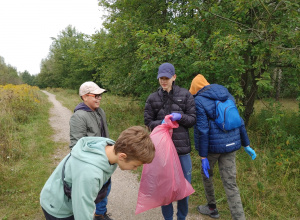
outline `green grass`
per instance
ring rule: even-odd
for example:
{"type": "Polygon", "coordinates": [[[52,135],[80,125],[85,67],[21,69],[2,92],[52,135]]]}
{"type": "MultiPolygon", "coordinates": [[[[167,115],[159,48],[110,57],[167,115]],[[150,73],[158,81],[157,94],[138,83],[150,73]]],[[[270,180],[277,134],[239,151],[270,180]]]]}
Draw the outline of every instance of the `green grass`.
{"type": "MultiPolygon", "coordinates": [[[[299,126],[298,103],[293,100],[281,100],[286,103],[285,108],[291,107],[291,113],[285,109],[280,111],[275,109],[271,112],[265,112],[265,107],[261,106],[259,111],[251,118],[248,129],[251,145],[257,153],[257,159],[252,161],[242,148],[237,153],[237,180],[247,219],[297,219],[300,215],[300,182],[299,159],[300,155],[299,138],[299,126]],[[277,110],[280,112],[280,118],[277,117],[277,110]]],[[[44,102],[34,116],[25,124],[18,128],[17,135],[24,150],[21,155],[21,159],[14,163],[7,162],[1,169],[3,172],[0,178],[0,219],[37,219],[42,216],[39,201],[39,194],[45,182],[55,167],[51,156],[56,148],[62,145],[56,144],[50,139],[53,132],[48,122],[50,104],[46,102],[48,98],[44,95],[44,102]]],[[[117,139],[120,132],[130,126],[137,125],[143,125],[143,107],[133,99],[116,96],[106,93],[101,100],[101,106],[106,113],[110,135],[111,139],[117,139]]],[[[196,209],[197,205],[206,203],[200,171],[201,167],[199,156],[193,149],[191,153],[193,163],[192,184],[196,192],[190,196],[190,213],[197,213],[196,209]]],[[[214,170],[214,176],[215,192],[219,210],[221,215],[220,219],[231,219],[226,197],[218,170],[217,165],[214,170]]],[[[72,111],[81,100],[76,91],[57,89],[48,91],[54,93],[59,101],[72,111]]],[[[193,133],[191,128],[191,139],[193,133]]]]}
{"type": "Polygon", "coordinates": [[[39,194],[45,182],[53,170],[53,161],[50,155],[58,145],[53,142],[50,137],[53,133],[52,129],[48,123],[49,115],[49,108],[52,106],[46,101],[47,97],[41,93],[42,98],[43,100],[38,110],[31,116],[29,116],[28,123],[20,124],[17,130],[14,134],[18,139],[21,146],[21,155],[18,160],[9,160],[1,164],[0,195],[0,219],[32,219],[39,218],[42,214],[39,202],[39,194]]]}
{"type": "MultiPolygon", "coordinates": [[[[286,125],[282,125],[275,120],[267,123],[266,118],[274,118],[275,111],[265,115],[265,113],[259,114],[263,110],[268,109],[266,101],[260,101],[256,103],[257,113],[251,119],[248,132],[252,147],[256,150],[257,155],[257,159],[252,161],[248,154],[241,148],[237,153],[236,161],[237,165],[237,181],[247,219],[295,219],[300,215],[299,210],[300,206],[299,181],[299,165],[298,161],[299,155],[299,138],[295,137],[297,132],[297,122],[294,118],[299,110],[298,103],[294,100],[281,100],[283,115],[281,119],[286,125]],[[295,138],[290,143],[294,145],[295,151],[290,154],[287,148],[286,143],[288,135],[283,137],[271,131],[277,130],[277,126],[289,131],[289,135],[295,138]],[[282,144],[281,148],[274,146],[274,142],[282,144]],[[263,126],[268,133],[263,131],[263,126]],[[267,136],[275,136],[271,139],[267,136]],[[285,113],[290,111],[293,113],[285,113]]],[[[112,138],[116,139],[121,131],[132,125],[143,125],[143,108],[131,99],[105,93],[101,101],[101,106],[105,111],[107,115],[109,130],[112,138]]],[[[197,152],[193,149],[191,153],[193,163],[192,184],[196,192],[190,196],[190,213],[197,213],[196,206],[200,204],[205,204],[206,202],[200,171],[201,167],[201,163],[197,152]]],[[[230,219],[231,217],[222,183],[217,165],[214,170],[214,180],[215,192],[219,210],[221,215],[220,219],[230,219]]],[[[66,92],[62,90],[56,94],[58,99],[63,102],[66,96],[66,92]]],[[[76,102],[72,105],[66,104],[73,109],[77,103],[78,96],[75,92],[75,96],[68,97],[76,102]]],[[[193,128],[190,132],[193,143],[193,128]]],[[[141,175],[142,168],[137,170],[141,175]]],[[[280,132],[285,133],[282,129],[280,132]]]]}

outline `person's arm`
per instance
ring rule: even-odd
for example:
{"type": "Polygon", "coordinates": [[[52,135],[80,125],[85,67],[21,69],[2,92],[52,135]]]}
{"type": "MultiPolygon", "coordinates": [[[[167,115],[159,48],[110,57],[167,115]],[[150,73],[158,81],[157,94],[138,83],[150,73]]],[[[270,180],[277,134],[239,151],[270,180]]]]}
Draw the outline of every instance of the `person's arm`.
{"type": "Polygon", "coordinates": [[[78,178],[72,183],[72,206],[75,220],[76,219],[93,219],[93,214],[96,207],[94,202],[98,194],[104,183],[103,180],[103,175],[99,174],[99,178],[94,178],[96,177],[91,176],[89,172],[82,172],[78,178]]]}
{"type": "Polygon", "coordinates": [[[154,110],[151,104],[151,102],[150,97],[149,97],[146,102],[144,112],[144,124],[148,127],[149,127],[151,131],[157,126],[161,124],[163,120],[158,120],[156,119],[157,115],[156,115],[154,110]]]}
{"type": "Polygon", "coordinates": [[[195,124],[194,129],[194,138],[195,146],[196,150],[198,150],[199,155],[201,158],[202,169],[206,177],[209,178],[209,173],[208,171],[210,168],[209,162],[207,158],[206,158],[208,154],[209,138],[209,122],[204,108],[199,100],[195,100],[197,116],[196,126],[195,124]]]}
{"type": "Polygon", "coordinates": [[[256,157],[256,154],[254,150],[250,147],[250,142],[245,126],[244,121],[245,120],[241,119],[242,120],[242,124],[240,128],[239,128],[240,130],[240,134],[242,146],[244,147],[244,149],[246,152],[252,159],[253,161],[256,157]]]}
{"type": "Polygon", "coordinates": [[[239,129],[240,131],[241,142],[242,146],[245,146],[243,147],[250,145],[250,141],[245,127],[244,121],[241,117],[242,124],[239,129]]]}
{"type": "Polygon", "coordinates": [[[72,148],[77,142],[80,138],[88,136],[87,135],[87,125],[85,120],[78,114],[73,114],[71,117],[69,124],[70,126],[70,148],[72,148]]]}
{"type": "Polygon", "coordinates": [[[103,109],[102,108],[98,108],[98,111],[102,119],[104,125],[103,128],[104,126],[106,136],[105,137],[109,138],[109,133],[107,124],[106,115],[103,109]]]}
{"type": "Polygon", "coordinates": [[[203,157],[207,157],[208,153],[209,139],[209,123],[208,118],[206,114],[205,110],[199,100],[195,99],[196,111],[197,117],[196,121],[196,125],[194,127],[194,132],[195,148],[198,149],[199,156],[203,157]]]}
{"type": "Polygon", "coordinates": [[[180,120],[177,121],[179,125],[181,125],[185,127],[190,128],[195,125],[196,121],[196,109],[195,105],[194,98],[189,92],[187,95],[186,107],[185,111],[181,116],[180,120]]]}

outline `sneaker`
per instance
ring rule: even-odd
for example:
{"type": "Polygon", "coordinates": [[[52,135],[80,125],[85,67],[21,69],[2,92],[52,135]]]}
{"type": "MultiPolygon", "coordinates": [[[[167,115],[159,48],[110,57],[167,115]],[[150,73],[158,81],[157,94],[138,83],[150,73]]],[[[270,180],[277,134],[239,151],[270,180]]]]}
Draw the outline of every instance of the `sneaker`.
{"type": "Polygon", "coordinates": [[[99,214],[101,215],[95,214],[93,220],[114,220],[109,217],[111,215],[106,213],[103,215],[99,214]]]}
{"type": "Polygon", "coordinates": [[[219,218],[219,216],[217,208],[213,209],[210,209],[208,205],[201,205],[197,207],[198,212],[202,213],[200,214],[208,215],[212,218],[219,218]]]}

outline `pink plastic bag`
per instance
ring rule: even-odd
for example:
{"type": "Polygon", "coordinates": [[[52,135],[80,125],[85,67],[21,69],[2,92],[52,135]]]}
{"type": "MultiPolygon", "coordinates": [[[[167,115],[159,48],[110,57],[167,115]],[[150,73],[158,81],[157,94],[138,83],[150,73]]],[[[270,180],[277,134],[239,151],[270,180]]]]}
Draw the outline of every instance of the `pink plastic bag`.
{"type": "Polygon", "coordinates": [[[174,201],[180,200],[194,193],[194,190],[189,182],[185,179],[179,158],[172,140],[173,128],[178,128],[178,124],[176,121],[172,122],[169,116],[165,116],[165,123],[156,127],[152,132],[150,136],[156,148],[155,156],[151,164],[144,164],[140,184],[136,209],[135,214],[138,214],[148,210],[154,208],[164,205],[168,205],[174,201]]]}

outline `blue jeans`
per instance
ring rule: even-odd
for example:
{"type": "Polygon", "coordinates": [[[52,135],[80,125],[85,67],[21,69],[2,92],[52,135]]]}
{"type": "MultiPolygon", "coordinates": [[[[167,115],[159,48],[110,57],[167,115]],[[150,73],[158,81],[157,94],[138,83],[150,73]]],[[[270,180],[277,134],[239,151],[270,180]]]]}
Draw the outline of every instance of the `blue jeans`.
{"type": "MultiPolygon", "coordinates": [[[[179,155],[179,158],[183,172],[185,179],[190,183],[191,183],[192,163],[191,159],[190,154],[187,154],[183,155],[179,155]]],[[[185,220],[186,217],[188,213],[188,201],[189,197],[184,198],[184,199],[177,201],[177,219],[180,220],[185,220]]],[[[172,203],[170,204],[165,206],[161,206],[162,212],[163,215],[165,220],[173,220],[173,207],[172,203]]]]}
{"type": "Polygon", "coordinates": [[[111,184],[109,184],[107,192],[106,197],[98,203],[96,205],[96,209],[95,214],[100,215],[104,215],[107,211],[107,207],[106,207],[108,202],[108,198],[107,198],[110,192],[111,188],[111,184]]]}

